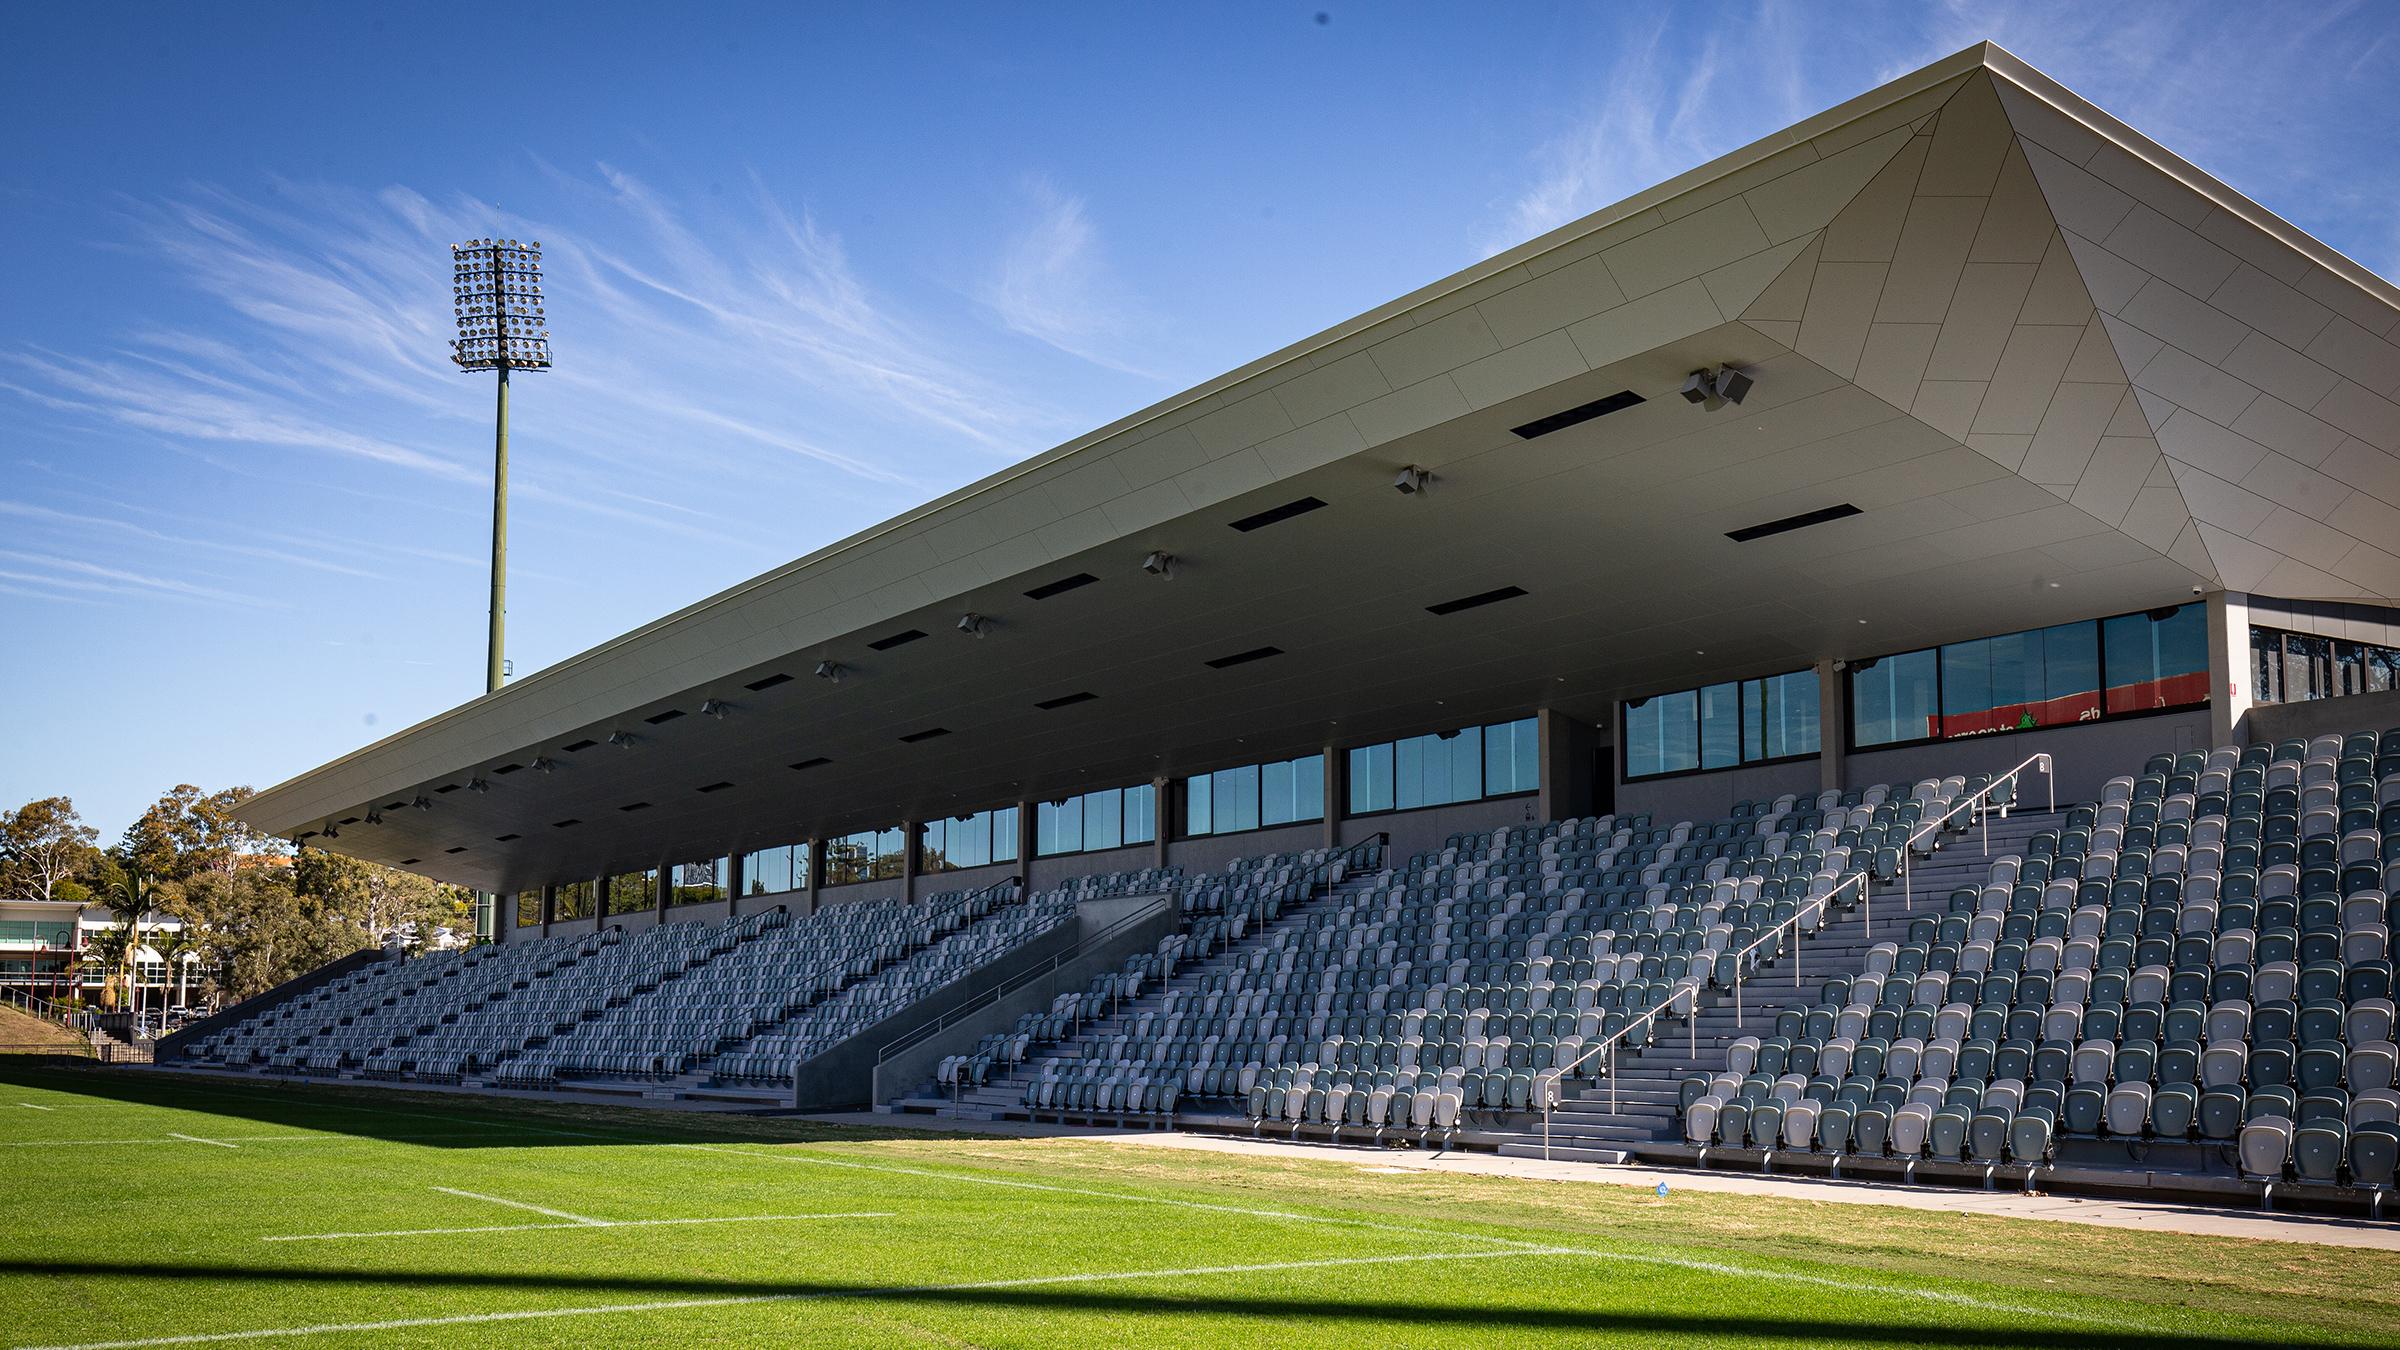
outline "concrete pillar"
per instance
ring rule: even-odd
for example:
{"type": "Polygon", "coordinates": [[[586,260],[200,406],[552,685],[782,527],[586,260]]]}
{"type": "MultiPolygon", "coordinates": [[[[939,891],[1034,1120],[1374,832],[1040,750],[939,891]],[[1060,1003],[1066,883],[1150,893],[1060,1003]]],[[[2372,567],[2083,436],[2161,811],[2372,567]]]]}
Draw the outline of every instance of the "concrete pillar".
{"type": "Polygon", "coordinates": [[[555,918],[556,896],[556,885],[546,884],[541,888],[540,909],[539,914],[541,927],[545,936],[555,918]]]}
{"type": "Polygon", "coordinates": [[[813,914],[819,909],[821,884],[824,868],[822,840],[813,837],[807,841],[808,851],[805,906],[804,913],[813,914]]]}
{"type": "Polygon", "coordinates": [[[1027,892],[1031,891],[1031,870],[1036,854],[1036,804],[1030,801],[1021,801],[1016,804],[1017,816],[1017,839],[1016,856],[1019,874],[1027,878],[1027,892]]]}
{"type": "Polygon", "coordinates": [[[653,882],[654,922],[662,924],[666,922],[672,894],[673,880],[672,874],[673,864],[662,863],[657,866],[653,882]]]}
{"type": "Polygon", "coordinates": [[[912,820],[903,822],[900,828],[903,835],[903,849],[902,896],[904,904],[914,903],[917,897],[917,887],[922,839],[922,823],[912,820]]]}
{"type": "Polygon", "coordinates": [[[1328,746],[1323,749],[1324,823],[1323,844],[1328,849],[1340,847],[1341,842],[1341,824],[1347,806],[1346,754],[1337,747],[1328,746]]]}
{"type": "Polygon", "coordinates": [[[729,850],[727,857],[726,880],[726,892],[729,918],[737,907],[745,887],[744,870],[744,853],[729,850]]]}
{"type": "Polygon", "coordinates": [[[1820,687],[1820,789],[1840,790],[1845,786],[1845,747],[1848,737],[1848,706],[1845,675],[1829,657],[1815,663],[1820,687]]]}
{"type": "Polygon", "coordinates": [[[2210,654],[2212,745],[2239,744],[2245,737],[2244,721],[2256,698],[2247,593],[2216,591],[2206,596],[2208,641],[2210,654]]]}

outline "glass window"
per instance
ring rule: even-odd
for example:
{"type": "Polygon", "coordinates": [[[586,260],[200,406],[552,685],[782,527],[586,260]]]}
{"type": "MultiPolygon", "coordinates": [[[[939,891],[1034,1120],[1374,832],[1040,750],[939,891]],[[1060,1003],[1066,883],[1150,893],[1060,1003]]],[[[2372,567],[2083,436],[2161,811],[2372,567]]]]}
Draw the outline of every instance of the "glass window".
{"type": "Polygon", "coordinates": [[[1214,827],[1217,833],[1231,833],[1257,829],[1260,824],[1260,765],[1247,765],[1216,771],[1210,778],[1214,827]]]}
{"type": "Polygon", "coordinates": [[[541,921],[541,890],[535,889],[516,892],[515,905],[516,927],[538,926],[541,921]]]}
{"type": "Polygon", "coordinates": [[[1323,819],[1325,809],[1322,755],[1309,755],[1266,764],[1239,766],[1185,779],[1183,789],[1186,809],[1185,832],[1187,836],[1234,833],[1270,826],[1323,819]]]}
{"type": "Polygon", "coordinates": [[[1109,789],[1083,794],[1084,849],[1094,851],[1119,847],[1123,844],[1124,803],[1122,789],[1109,789]]]}
{"type": "Polygon", "coordinates": [[[1697,690],[1688,690],[1625,702],[1622,708],[1627,779],[1698,769],[1697,690]]]}
{"type": "Polygon", "coordinates": [[[1745,682],[1745,689],[1756,691],[1759,710],[1759,734],[1746,740],[1746,760],[1766,760],[1820,754],[1820,685],[1815,668],[1745,682]]]}
{"type": "Polygon", "coordinates": [[[719,858],[670,865],[668,900],[671,906],[721,902],[728,897],[728,858],[719,858]]]}
{"type": "Polygon", "coordinates": [[[1699,690],[1700,742],[1700,762],[1703,769],[1731,767],[1741,762],[1741,729],[1739,715],[1739,689],[1736,683],[1723,683],[1704,687],[1699,690]]]}
{"type": "Polygon", "coordinates": [[[1352,749],[1348,752],[1348,812],[1353,815],[1390,810],[1393,806],[1393,744],[1386,742],[1352,749]]]}
{"type": "Polygon", "coordinates": [[[2101,712],[2097,670],[2097,627],[2089,621],[1953,644],[1939,649],[1943,736],[1950,738],[2096,719],[2101,712]]]}
{"type": "Polygon", "coordinates": [[[1487,796],[1498,796],[1537,791],[1539,787],[1538,719],[1525,718],[1484,728],[1484,791],[1487,796]]]}
{"type": "Polygon", "coordinates": [[[1017,848],[1018,810],[1012,806],[924,822],[919,865],[924,872],[950,871],[1016,860],[1017,848]]]}
{"type": "Polygon", "coordinates": [[[1153,784],[1145,783],[1124,789],[1124,843],[1128,845],[1156,842],[1157,834],[1155,788],[1153,784]]]}
{"type": "Polygon", "coordinates": [[[2277,703],[2282,701],[2283,650],[2282,635],[2279,631],[2253,627],[2251,633],[2253,701],[2259,703],[2277,703]]]}
{"type": "Polygon", "coordinates": [[[836,885],[901,877],[905,862],[906,834],[896,826],[881,830],[860,831],[826,842],[824,885],[836,885]]]}
{"type": "Polygon", "coordinates": [[[2400,687],[2400,649],[2375,644],[2255,627],[2252,631],[2254,698],[2259,703],[2298,702],[2363,693],[2385,692],[2400,687]]]}
{"type": "Polygon", "coordinates": [[[657,907],[657,869],[652,868],[611,876],[607,881],[607,915],[614,916],[652,910],[657,907]]]}
{"type": "Polygon", "coordinates": [[[1875,658],[1852,666],[1851,679],[1853,742],[1862,747],[1930,739],[1937,729],[1937,653],[1932,649],[1875,658]]]}
{"type": "Polygon", "coordinates": [[[805,889],[808,883],[808,846],[804,842],[750,852],[743,857],[742,884],[746,895],[772,894],[805,889]]]}
{"type": "Polygon", "coordinates": [[[2104,709],[2112,715],[2207,703],[2209,691],[2205,604],[2186,604],[2177,607],[2115,617],[2103,621],[2104,660],[2108,684],[2104,709]]]}
{"type": "Polygon", "coordinates": [[[1079,796],[1037,804],[1036,843],[1037,856],[1047,856],[1084,852],[1083,833],[1083,798],[1079,796]]]}
{"type": "Polygon", "coordinates": [[[553,920],[558,921],[592,917],[594,913],[595,883],[588,879],[557,884],[553,889],[553,920]]]}

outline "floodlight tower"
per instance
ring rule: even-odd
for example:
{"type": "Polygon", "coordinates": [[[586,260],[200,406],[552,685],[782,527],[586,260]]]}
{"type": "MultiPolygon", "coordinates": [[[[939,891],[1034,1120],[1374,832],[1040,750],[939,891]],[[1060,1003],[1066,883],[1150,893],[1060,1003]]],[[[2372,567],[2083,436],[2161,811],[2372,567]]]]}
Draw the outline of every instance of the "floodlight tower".
{"type": "Polygon", "coordinates": [[[463,371],[497,371],[494,499],[486,692],[497,691],[503,683],[508,449],[509,377],[512,369],[539,371],[551,368],[541,276],[540,242],[482,237],[452,246],[454,269],[454,309],[458,331],[451,358],[463,371]]]}

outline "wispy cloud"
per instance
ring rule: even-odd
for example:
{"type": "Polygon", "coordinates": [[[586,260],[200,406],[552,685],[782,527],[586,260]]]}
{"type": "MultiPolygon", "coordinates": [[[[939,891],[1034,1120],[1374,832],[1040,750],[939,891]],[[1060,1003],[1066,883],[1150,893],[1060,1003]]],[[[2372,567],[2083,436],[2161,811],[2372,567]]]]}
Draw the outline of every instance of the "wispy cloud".
{"type": "Polygon", "coordinates": [[[1006,328],[1101,367],[1151,379],[1161,378],[1124,355],[1133,326],[1102,251],[1084,197],[1064,192],[1048,178],[1035,177],[1024,184],[1032,215],[1011,237],[982,296],[1006,328]]]}
{"type": "Polygon", "coordinates": [[[179,578],[161,577],[57,555],[0,548],[0,558],[41,569],[31,573],[15,567],[0,572],[0,576],[23,582],[32,582],[65,589],[100,590],[115,593],[171,597],[180,600],[226,604],[259,609],[289,609],[285,602],[204,586],[179,578]]]}

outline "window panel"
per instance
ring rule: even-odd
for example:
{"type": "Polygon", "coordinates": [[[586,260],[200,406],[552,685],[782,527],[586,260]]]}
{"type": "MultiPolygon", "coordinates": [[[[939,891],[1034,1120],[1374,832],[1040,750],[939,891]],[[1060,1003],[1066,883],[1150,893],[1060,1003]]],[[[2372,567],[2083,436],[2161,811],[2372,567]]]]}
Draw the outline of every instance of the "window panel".
{"type": "Polygon", "coordinates": [[[1216,833],[1234,833],[1259,828],[1259,790],[1260,768],[1257,764],[1216,771],[1210,778],[1214,827],[1216,833]]]}
{"type": "Polygon", "coordinates": [[[991,821],[991,844],[990,861],[997,863],[1017,861],[1019,856],[1021,829],[1021,815],[1018,806],[993,808],[989,813],[991,821]]]}
{"type": "Polygon", "coordinates": [[[1699,690],[1700,744],[1700,766],[1705,769],[1731,767],[1741,762],[1739,686],[1730,682],[1706,686],[1699,690]]]}
{"type": "Polygon", "coordinates": [[[773,894],[805,888],[807,882],[807,847],[805,843],[773,847],[745,854],[742,867],[742,884],[745,895],[773,894]]]}
{"type": "Polygon", "coordinates": [[[2206,607],[2202,604],[2186,604],[2175,608],[2114,617],[2102,623],[2106,680],[2105,711],[2114,715],[2206,703],[2209,681],[2206,647],[2206,607]]]}
{"type": "Polygon", "coordinates": [[[721,902],[727,898],[727,859],[719,858],[670,865],[668,899],[670,905],[680,905],[721,902]]]}
{"type": "Polygon", "coordinates": [[[557,884],[553,889],[553,921],[588,918],[594,915],[595,883],[589,879],[557,884]]]}
{"type": "Polygon", "coordinates": [[[1758,689],[1764,742],[1753,742],[1752,759],[1773,759],[1820,754],[1820,687],[1817,672],[1813,668],[1748,683],[1758,689]]]}
{"type": "Polygon", "coordinates": [[[1525,718],[1484,728],[1485,748],[1484,791],[1487,796],[1499,796],[1539,790],[1539,726],[1537,718],[1525,718]]]}
{"type": "Polygon", "coordinates": [[[1153,843],[1157,838],[1156,807],[1156,790],[1154,784],[1141,784],[1125,789],[1125,844],[1153,843]]]}
{"type": "Polygon", "coordinates": [[[1197,837],[1214,833],[1213,801],[1210,776],[1198,775],[1184,780],[1183,795],[1186,808],[1185,835],[1197,837]]]}
{"type": "Polygon", "coordinates": [[[1937,652],[1928,649],[1888,656],[1851,668],[1853,741],[1861,747],[1929,739],[1937,731],[1937,652]]]}
{"type": "Polygon", "coordinates": [[[1086,793],[1083,798],[1084,849],[1092,851],[1121,847],[1123,841],[1123,793],[1118,788],[1086,793]]]}
{"type": "Polygon", "coordinates": [[[541,921],[541,891],[536,889],[516,892],[515,907],[515,923],[518,928],[538,926],[541,921]]]}
{"type": "Polygon", "coordinates": [[[1393,767],[1394,744],[1387,742],[1350,749],[1348,753],[1348,812],[1353,815],[1390,810],[1394,806],[1393,767]]]}
{"type": "Polygon", "coordinates": [[[607,885],[607,915],[614,916],[652,910],[657,906],[656,883],[656,868],[610,876],[607,885]]]}

